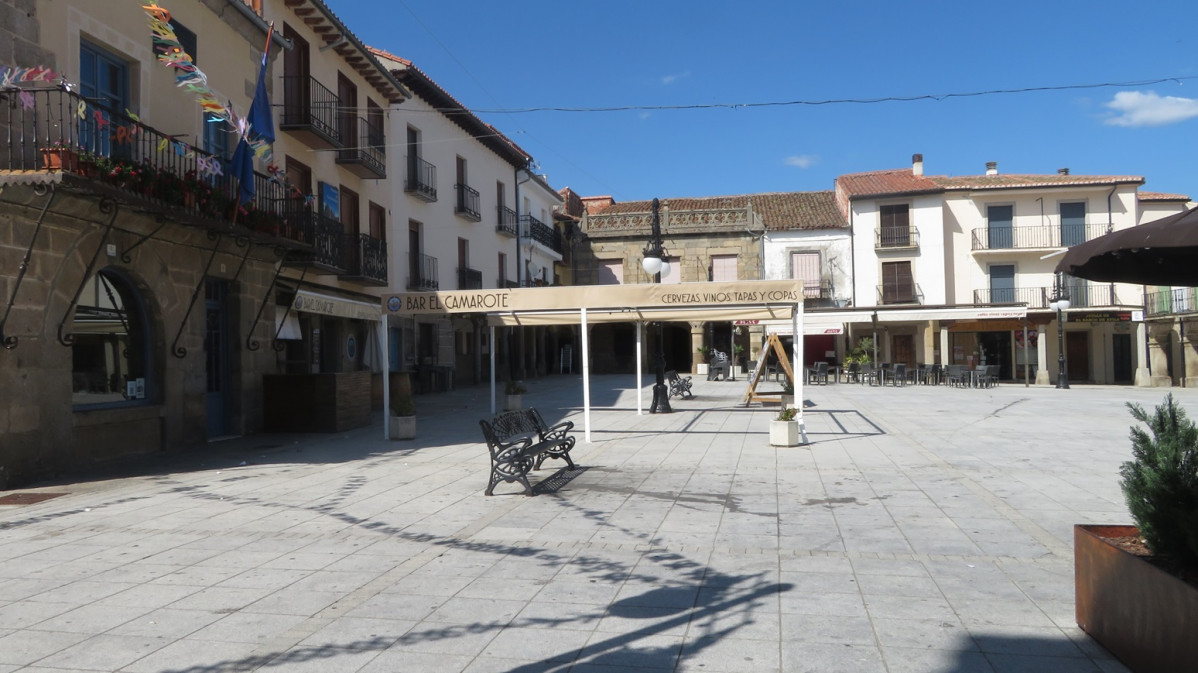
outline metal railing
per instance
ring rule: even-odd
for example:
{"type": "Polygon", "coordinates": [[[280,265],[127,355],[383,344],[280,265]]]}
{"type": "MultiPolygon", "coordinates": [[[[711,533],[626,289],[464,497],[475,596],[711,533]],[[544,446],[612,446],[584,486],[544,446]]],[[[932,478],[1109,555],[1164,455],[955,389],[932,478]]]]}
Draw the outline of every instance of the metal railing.
{"type": "Polygon", "coordinates": [[[381,179],[386,177],[385,135],[382,129],[375,126],[365,117],[356,118],[357,136],[356,140],[351,141],[351,146],[338,151],[337,163],[344,163],[359,164],[381,179]]]}
{"type": "Polygon", "coordinates": [[[1069,225],[1048,225],[976,228],[972,230],[972,250],[1060,248],[1076,245],[1107,233],[1106,225],[1097,224],[1069,225]]]}
{"type": "Polygon", "coordinates": [[[517,214],[513,209],[502,206],[497,206],[497,220],[496,231],[500,233],[512,236],[518,236],[518,219],[517,214]]]}
{"type": "Polygon", "coordinates": [[[280,128],[293,130],[302,129],[308,130],[337,146],[343,146],[346,140],[338,126],[339,97],[311,76],[288,75],[283,77],[284,91],[284,100],[280,128]]]}
{"type": "Polygon", "coordinates": [[[288,258],[287,263],[293,266],[312,266],[341,273],[346,270],[343,250],[345,245],[343,224],[338,220],[327,216],[306,207],[303,202],[298,200],[293,203],[293,211],[286,222],[284,237],[302,242],[311,248],[311,255],[303,257],[288,258]]]}
{"type": "Polygon", "coordinates": [[[416,156],[409,156],[407,160],[407,173],[405,181],[405,192],[410,193],[429,201],[437,200],[436,175],[436,166],[416,156]]]}
{"type": "Polygon", "coordinates": [[[387,264],[387,253],[385,241],[373,237],[366,234],[346,234],[344,250],[346,258],[341,267],[345,269],[344,276],[366,280],[373,281],[384,285],[388,283],[387,264]]]}
{"type": "Polygon", "coordinates": [[[520,217],[522,236],[533,240],[560,254],[563,247],[560,232],[545,224],[535,217],[530,215],[525,215],[520,217]]]}
{"type": "Polygon", "coordinates": [[[878,305],[902,304],[923,304],[923,292],[917,283],[903,284],[883,284],[877,286],[878,305]]]}
{"type": "Polygon", "coordinates": [[[875,230],[875,249],[907,249],[919,247],[919,236],[917,228],[913,226],[907,227],[880,227],[875,230]]]}
{"type": "Polygon", "coordinates": [[[480,203],[480,196],[478,191],[464,184],[455,184],[456,196],[455,213],[473,221],[477,222],[481,220],[480,203]]]}
{"type": "Polygon", "coordinates": [[[1066,288],[1070,302],[1072,308],[1108,307],[1121,305],[1113,284],[1105,283],[1092,283],[1077,279],[1071,279],[1066,288]]]}
{"type": "Polygon", "coordinates": [[[458,289],[463,290],[478,289],[482,289],[482,272],[468,267],[460,267],[457,269],[458,281],[458,289]]]}
{"type": "Polygon", "coordinates": [[[439,286],[437,264],[437,258],[422,254],[410,254],[409,259],[410,267],[407,289],[428,290],[437,290],[439,286]]]}
{"type": "Polygon", "coordinates": [[[1188,314],[1198,312],[1198,288],[1176,288],[1172,289],[1145,293],[1145,311],[1148,316],[1175,314],[1188,314]]]}
{"type": "Polygon", "coordinates": [[[1048,308],[1049,298],[1053,291],[1051,287],[1013,287],[1011,288],[996,288],[974,289],[973,294],[973,303],[978,304],[999,304],[1026,303],[1029,308],[1048,308]]]}
{"type": "Polygon", "coordinates": [[[228,231],[235,217],[237,227],[260,235],[310,245],[312,236],[306,229],[308,209],[304,198],[265,174],[253,173],[255,195],[243,204],[238,204],[239,183],[226,159],[179,141],[121,112],[70,91],[50,87],[0,91],[0,170],[35,171],[61,171],[84,188],[177,212],[180,223],[228,231]]]}

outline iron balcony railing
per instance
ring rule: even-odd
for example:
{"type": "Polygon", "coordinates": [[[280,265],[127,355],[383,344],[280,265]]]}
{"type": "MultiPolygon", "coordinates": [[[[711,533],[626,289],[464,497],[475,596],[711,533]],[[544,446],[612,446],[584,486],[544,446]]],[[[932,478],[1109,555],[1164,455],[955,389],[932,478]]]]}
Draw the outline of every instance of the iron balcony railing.
{"type": "Polygon", "coordinates": [[[280,128],[284,130],[308,131],[333,146],[340,147],[345,145],[346,141],[338,125],[338,113],[340,106],[340,100],[336,94],[318,82],[314,77],[290,75],[283,77],[284,89],[284,101],[280,128]]]}
{"type": "Polygon", "coordinates": [[[409,262],[410,266],[408,284],[408,289],[425,290],[435,290],[439,289],[437,258],[422,254],[415,253],[409,256],[409,262]]]}
{"type": "Polygon", "coordinates": [[[293,200],[293,212],[287,221],[284,237],[305,243],[310,249],[310,254],[302,256],[289,256],[285,263],[291,266],[307,266],[338,273],[346,271],[346,258],[343,251],[346,244],[343,226],[339,220],[324,215],[307,207],[302,200],[293,200]]]}
{"type": "Polygon", "coordinates": [[[509,289],[518,287],[518,284],[514,281],[510,280],[503,276],[497,277],[497,282],[496,287],[502,289],[506,288],[509,289]]]}
{"type": "Polygon", "coordinates": [[[917,228],[912,226],[906,227],[880,227],[875,230],[875,248],[879,250],[886,249],[910,249],[919,247],[919,237],[917,228]]]}
{"type": "Polygon", "coordinates": [[[902,304],[923,304],[923,292],[917,283],[908,284],[883,284],[877,286],[878,300],[879,305],[902,304]]]}
{"type": "Polygon", "coordinates": [[[1145,293],[1145,311],[1148,316],[1175,314],[1189,314],[1198,312],[1198,288],[1176,288],[1172,289],[1145,293]]]}
{"type": "Polygon", "coordinates": [[[529,238],[560,254],[563,248],[560,232],[530,215],[525,215],[520,218],[522,234],[523,238],[529,238]]]}
{"type": "Polygon", "coordinates": [[[353,166],[360,166],[364,172],[359,172],[360,177],[373,178],[386,178],[386,171],[385,136],[383,130],[371,124],[367,118],[361,117],[349,121],[349,125],[357,128],[356,138],[350,138],[350,146],[338,151],[337,163],[353,166]]]}
{"type": "Polygon", "coordinates": [[[478,270],[466,267],[460,267],[457,269],[458,277],[458,289],[463,290],[482,289],[482,272],[478,270]]]}
{"type": "Polygon", "coordinates": [[[409,155],[407,162],[407,175],[405,181],[405,191],[427,201],[437,201],[436,174],[436,166],[414,155],[409,155]]]}
{"type": "Polygon", "coordinates": [[[85,190],[173,212],[172,219],[186,225],[206,227],[227,233],[236,221],[236,233],[249,233],[298,249],[313,245],[307,201],[271,177],[254,172],[254,196],[243,204],[238,203],[239,184],[228,160],[177,140],[125,114],[96,101],[59,88],[45,87],[0,91],[0,171],[61,171],[73,184],[85,190]]]}
{"type": "Polygon", "coordinates": [[[384,285],[388,284],[386,242],[365,234],[346,234],[345,239],[344,252],[346,256],[342,266],[346,270],[341,276],[353,279],[358,279],[384,285]]]}
{"type": "MultiPolygon", "coordinates": [[[[975,304],[998,304],[1025,303],[1029,309],[1047,309],[1055,294],[1054,287],[1014,287],[1012,288],[997,288],[975,289],[973,295],[975,304]]],[[[1073,279],[1065,288],[1072,308],[1085,308],[1115,306],[1121,306],[1118,295],[1109,284],[1088,283],[1079,279],[1073,279]]]]}
{"type": "Polygon", "coordinates": [[[456,198],[455,213],[463,217],[472,221],[477,222],[481,220],[480,203],[480,196],[478,191],[464,184],[455,184],[456,198]]]}
{"type": "Polygon", "coordinates": [[[1089,224],[1085,225],[1046,225],[1003,227],[987,227],[972,229],[972,250],[1017,249],[1047,249],[1073,246],[1107,233],[1106,225],[1089,224]]]}
{"type": "Polygon", "coordinates": [[[513,237],[518,236],[518,219],[517,214],[513,209],[502,206],[497,206],[497,222],[496,231],[502,234],[508,235],[513,237]]]}
{"type": "Polygon", "coordinates": [[[819,281],[821,282],[804,282],[803,289],[804,305],[808,308],[813,308],[833,305],[833,290],[831,284],[827,282],[819,281]]]}

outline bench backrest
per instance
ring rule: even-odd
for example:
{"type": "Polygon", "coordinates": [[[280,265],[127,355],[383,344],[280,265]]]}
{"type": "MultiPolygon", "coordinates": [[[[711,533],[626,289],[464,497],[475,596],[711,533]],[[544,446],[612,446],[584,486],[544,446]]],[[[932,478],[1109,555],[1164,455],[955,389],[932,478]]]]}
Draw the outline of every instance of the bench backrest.
{"type": "Polygon", "coordinates": [[[528,433],[538,434],[541,430],[532,414],[536,410],[515,410],[501,413],[490,419],[481,419],[479,423],[487,442],[492,445],[503,442],[516,435],[528,433]]]}

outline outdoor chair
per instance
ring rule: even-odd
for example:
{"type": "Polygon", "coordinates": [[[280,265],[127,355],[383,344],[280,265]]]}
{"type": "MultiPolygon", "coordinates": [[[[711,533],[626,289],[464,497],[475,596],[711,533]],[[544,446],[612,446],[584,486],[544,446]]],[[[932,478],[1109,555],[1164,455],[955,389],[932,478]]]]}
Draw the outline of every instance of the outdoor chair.
{"type": "Polygon", "coordinates": [[[946,369],[946,381],[951,386],[968,386],[968,374],[966,366],[962,365],[948,365],[946,369]]]}
{"type": "Polygon", "coordinates": [[[865,363],[861,365],[859,376],[859,382],[863,384],[875,385],[879,378],[880,372],[876,370],[871,363],[865,363]]]}
{"type": "Polygon", "coordinates": [[[928,371],[927,376],[925,379],[925,383],[929,383],[933,385],[938,385],[941,383],[943,375],[943,367],[939,364],[933,364],[928,371]]]}
{"type": "Polygon", "coordinates": [[[828,363],[824,362],[817,362],[814,367],[807,369],[807,384],[817,383],[828,384],[828,363]]]}
{"type": "Polygon", "coordinates": [[[850,363],[845,371],[845,379],[846,383],[856,382],[860,382],[860,363],[853,362],[850,363]]]}
{"type": "Polygon", "coordinates": [[[905,386],[907,382],[907,368],[906,364],[900,363],[894,365],[891,375],[891,385],[894,387],[905,386]]]}
{"type": "Polygon", "coordinates": [[[988,365],[985,374],[987,383],[987,387],[997,387],[999,384],[999,366],[995,365],[988,365]]]}

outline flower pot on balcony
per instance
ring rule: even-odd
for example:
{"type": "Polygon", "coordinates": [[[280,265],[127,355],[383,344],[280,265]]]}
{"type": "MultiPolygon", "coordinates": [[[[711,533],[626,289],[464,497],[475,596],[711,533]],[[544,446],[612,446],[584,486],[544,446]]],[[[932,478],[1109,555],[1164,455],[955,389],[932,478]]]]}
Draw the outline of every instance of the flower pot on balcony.
{"type": "Polygon", "coordinates": [[[1076,525],[1074,529],[1075,555],[1075,612],[1078,625],[1135,673],[1193,670],[1198,658],[1198,640],[1195,636],[1195,627],[1198,623],[1198,588],[1160,566],[1149,557],[1140,556],[1117,545],[1113,540],[1120,538],[1139,539],[1139,530],[1133,526],[1076,525]]]}
{"type": "Polygon", "coordinates": [[[47,170],[53,170],[67,172],[74,172],[78,164],[78,153],[74,148],[60,147],[40,148],[42,167],[47,170]]]}

